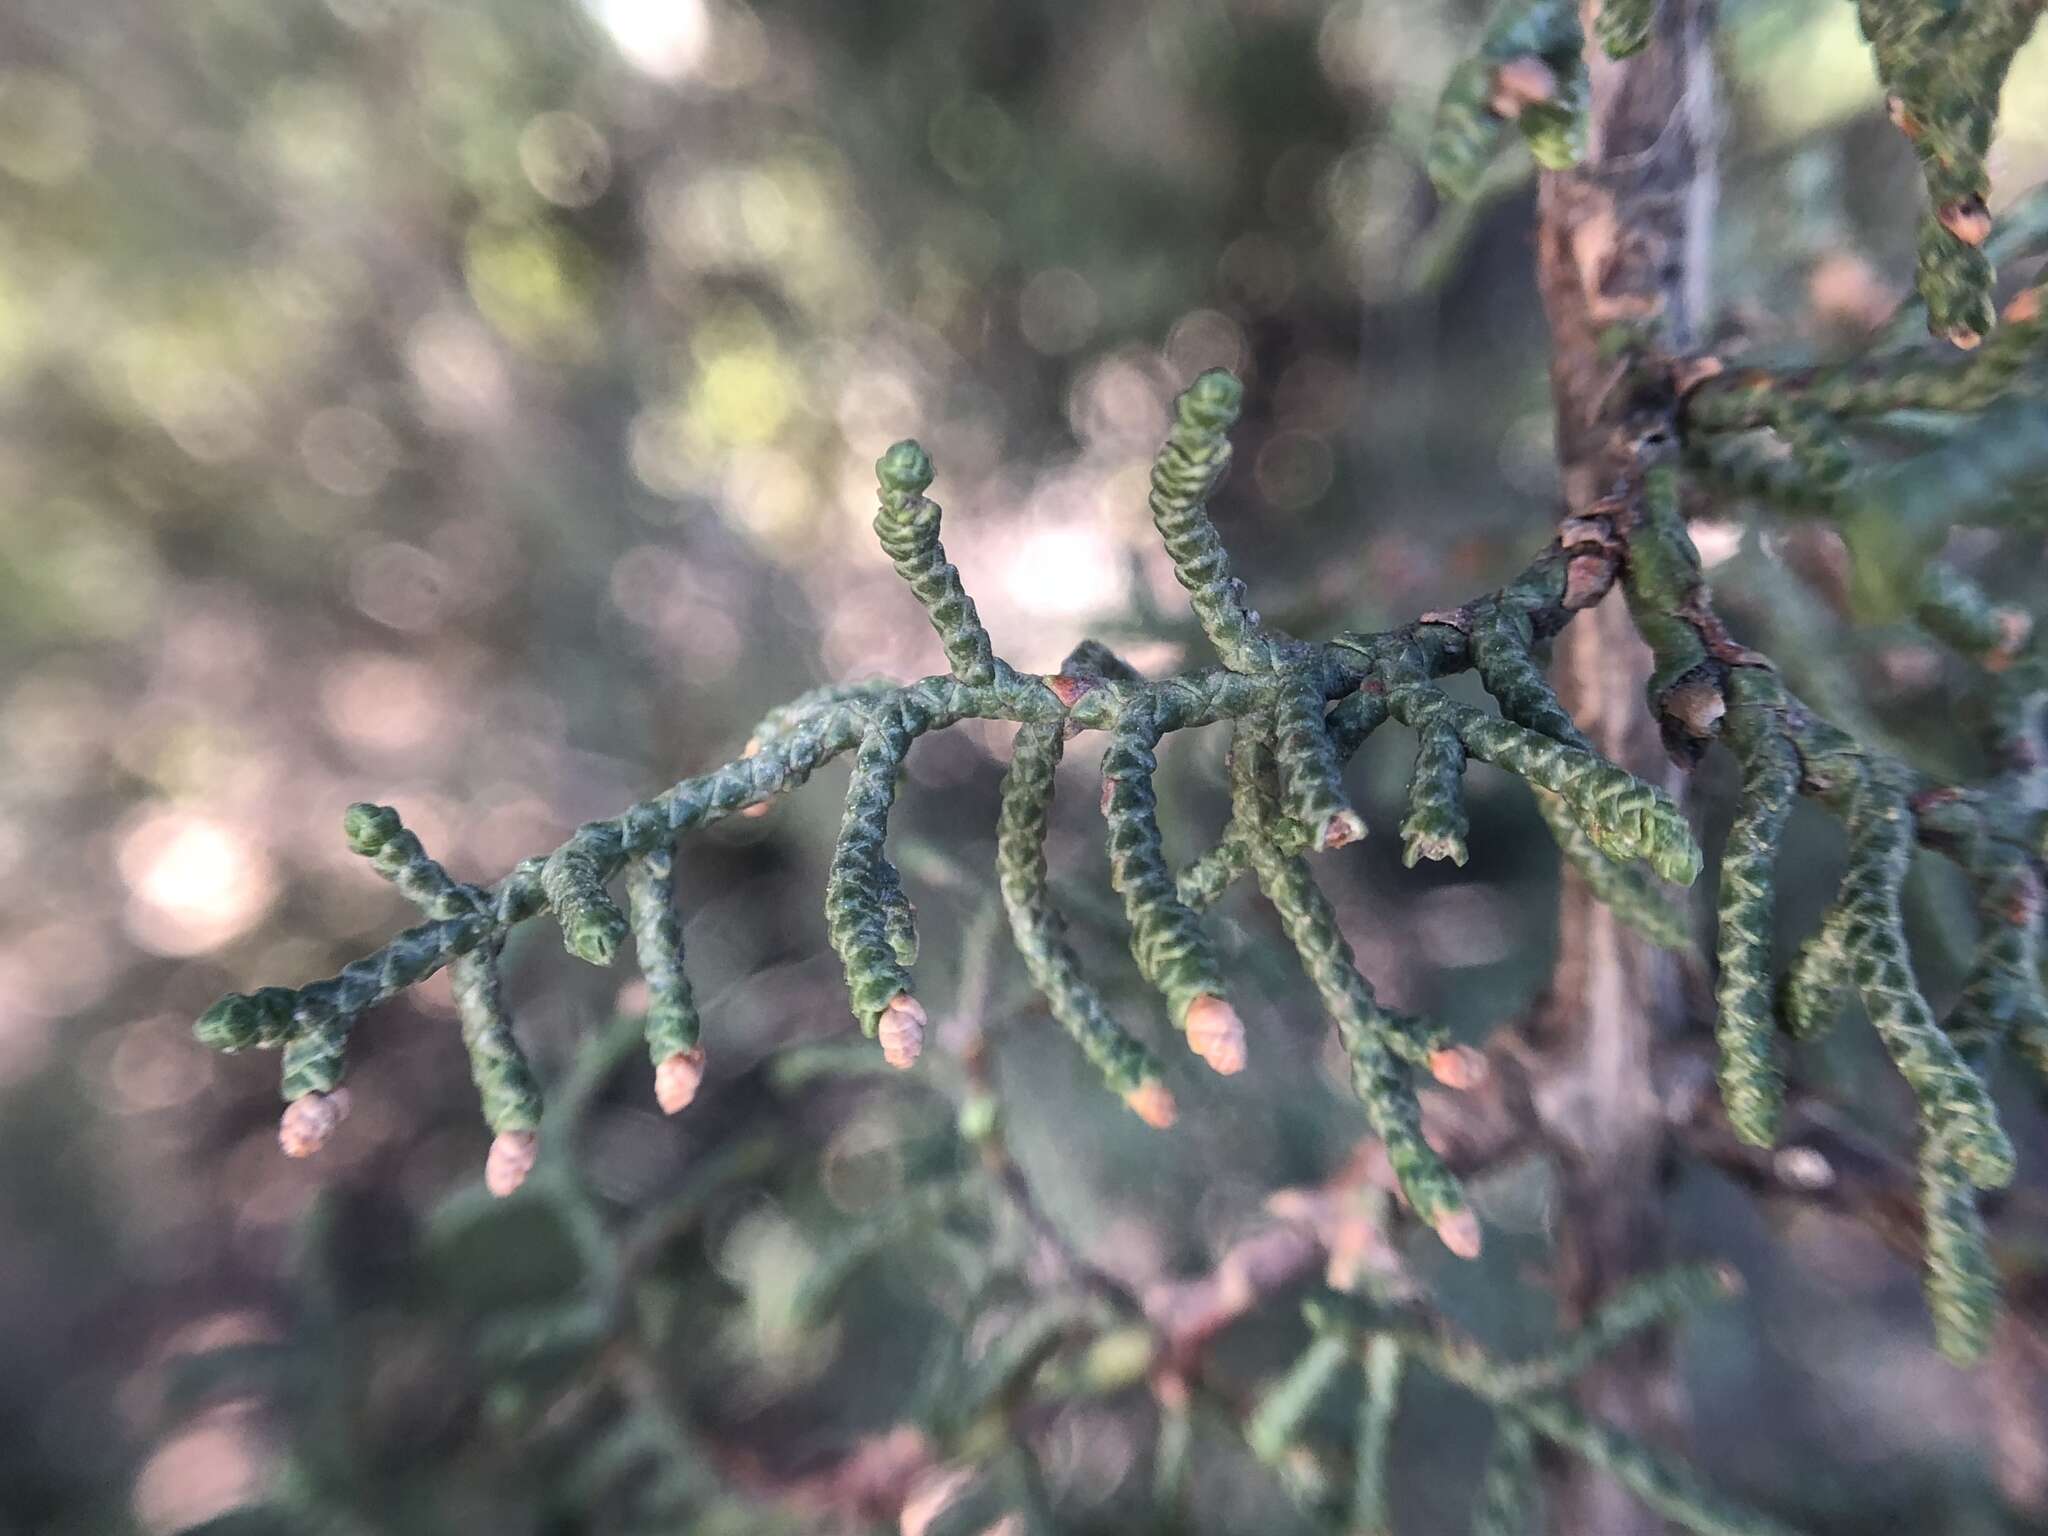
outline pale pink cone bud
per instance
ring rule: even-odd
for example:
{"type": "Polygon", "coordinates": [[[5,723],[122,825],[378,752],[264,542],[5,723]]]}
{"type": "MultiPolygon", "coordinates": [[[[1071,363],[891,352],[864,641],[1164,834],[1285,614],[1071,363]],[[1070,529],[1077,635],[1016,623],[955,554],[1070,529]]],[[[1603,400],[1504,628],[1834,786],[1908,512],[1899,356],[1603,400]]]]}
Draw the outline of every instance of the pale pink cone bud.
{"type": "Polygon", "coordinates": [[[899,993],[888,1002],[878,1022],[877,1034],[885,1060],[892,1067],[905,1070],[913,1065],[922,1051],[928,1019],[925,1009],[910,993],[899,993]]]}
{"type": "Polygon", "coordinates": [[[1957,239],[1970,246],[1981,246],[1990,235],[1993,225],[1992,216],[1981,199],[1973,197],[1945,205],[1938,210],[1937,217],[1944,228],[1957,239]]]}
{"type": "Polygon", "coordinates": [[[1135,1087],[1122,1095],[1124,1102],[1146,1124],[1156,1129],[1166,1129],[1173,1125],[1177,1117],[1177,1104],[1168,1088],[1157,1079],[1145,1078],[1135,1087]]]}
{"type": "Polygon", "coordinates": [[[500,1133],[495,1137],[488,1152],[485,1169],[485,1186],[494,1197],[503,1198],[512,1194],[523,1184],[535,1165],[539,1143],[538,1134],[534,1131],[514,1130],[500,1133]]]}
{"type": "Polygon", "coordinates": [[[1475,1048],[1464,1045],[1453,1046],[1432,1051],[1428,1058],[1429,1071],[1436,1081],[1455,1090],[1471,1089],[1484,1081],[1489,1071],[1485,1056],[1475,1048]]]}
{"type": "Polygon", "coordinates": [[[1202,993],[1189,1004],[1184,1017],[1184,1024],[1189,1046],[1219,1075],[1233,1075],[1244,1069],[1247,1057],[1245,1033],[1240,1018],[1223,998],[1202,993]]]}
{"type": "Polygon", "coordinates": [[[1363,839],[1367,834],[1367,828],[1363,820],[1355,811],[1347,809],[1333,814],[1324,824],[1322,831],[1322,848],[1327,849],[1338,849],[1363,839]]]}
{"type": "Polygon", "coordinates": [[[700,1087],[706,1068],[706,1053],[700,1046],[670,1054],[655,1067],[654,1090],[659,1105],[665,1114],[673,1115],[688,1107],[693,1101],[700,1087]]]}
{"type": "Polygon", "coordinates": [[[2024,289],[2012,298],[2002,312],[2002,319],[2010,324],[2028,323],[2038,319],[2041,312],[2041,287],[2024,289]]]}
{"type": "Polygon", "coordinates": [[[1469,1260],[1478,1258],[1482,1248],[1482,1234],[1479,1221],[1470,1210],[1461,1208],[1442,1215],[1435,1224],[1435,1231],[1446,1248],[1458,1257],[1469,1260]]]}
{"type": "Polygon", "coordinates": [[[284,1154],[293,1158],[305,1158],[320,1150],[347,1116],[351,1104],[347,1088],[338,1087],[329,1092],[312,1091],[288,1104],[281,1115],[278,1134],[279,1145],[284,1154]]]}
{"type": "Polygon", "coordinates": [[[1983,339],[1981,334],[1962,325],[1945,332],[1945,339],[1958,350],[1971,351],[1978,347],[1983,339]]]}
{"type": "Polygon", "coordinates": [[[1496,68],[1489,106],[1494,115],[1507,119],[1517,119],[1528,107],[1552,101],[1558,93],[1558,80],[1555,71],[1539,57],[1528,55],[1509,60],[1496,68]]]}

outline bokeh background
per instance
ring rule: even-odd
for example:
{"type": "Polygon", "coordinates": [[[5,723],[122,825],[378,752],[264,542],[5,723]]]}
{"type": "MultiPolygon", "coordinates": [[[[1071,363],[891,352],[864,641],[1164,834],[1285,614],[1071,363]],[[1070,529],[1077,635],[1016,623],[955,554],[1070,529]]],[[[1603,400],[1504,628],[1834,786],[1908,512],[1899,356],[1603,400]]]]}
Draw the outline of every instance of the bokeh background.
{"type": "MultiPolygon", "coordinates": [[[[614,1022],[623,977],[574,965],[543,932],[514,940],[513,1000],[543,1078],[580,1104],[573,1159],[604,1231],[579,1231],[547,1202],[481,1199],[484,1145],[444,983],[384,1008],[357,1032],[354,1118],[310,1164],[276,1155],[274,1060],[204,1053],[189,1021],[223,990],[323,976],[407,920],[400,899],[342,847],[343,806],[388,801],[459,876],[487,880],[591,818],[734,754],[761,710],[821,680],[934,670],[938,649],[868,531],[875,455],[913,433],[935,454],[949,547],[1007,657],[1045,671],[1085,632],[1158,669],[1195,651],[1141,496],[1170,395],[1201,367],[1237,368],[1251,400],[1218,518],[1263,610],[1305,633],[1398,621],[1507,575],[1545,536],[1555,502],[1541,322],[1529,273],[1533,173],[1513,157],[1471,208],[1439,207],[1419,167],[1434,91],[1484,18],[1469,0],[859,3],[716,0],[11,0],[0,22],[0,1531],[811,1529],[819,1517],[729,1487],[783,1489],[904,1417],[924,1341],[961,1320],[914,1231],[817,1291],[844,1234],[905,1199],[937,1115],[929,1099],[781,1070],[790,1049],[849,1029],[819,910],[843,767],[761,820],[729,822],[686,845],[680,899],[714,1067],[698,1108],[665,1122],[614,1022]],[[502,1347],[601,1276],[666,1320],[628,1372],[567,1342],[502,1347]]],[[[1280,1187],[1325,1177],[1361,1132],[1313,1002],[1242,895],[1218,924],[1247,981],[1254,1066],[1227,1086],[1175,1065],[1182,1124],[1157,1136],[1122,1111],[1029,999],[990,915],[993,802],[1007,728],[965,726],[919,746],[896,836],[921,911],[933,1011],[987,1031],[1018,1155],[1090,1257],[1135,1284],[1202,1269],[1280,1187]]],[[[1869,1239],[1821,1220],[1770,1228],[1732,1187],[1689,1173],[1673,1189],[1682,1248],[1736,1258],[1750,1294],[1686,1335],[1701,1463],[1822,1529],[2021,1530],[2048,1508],[2048,1466],[2027,1463],[2030,1382],[1952,1371],[1930,1349],[1913,1277],[1869,1239]]],[[[1731,0],[1719,270],[1725,333],[1773,345],[1847,344],[1903,296],[1918,188],[1841,0],[1731,0]]],[[[1533,997],[1552,944],[1556,859],[1520,786],[1476,771],[1472,864],[1405,872],[1385,835],[1330,864],[1349,932],[1382,995],[1479,1036],[1533,997]]],[[[1942,659],[1905,632],[1847,633],[1826,541],[1785,546],[1727,519],[1699,529],[1726,610],[1812,694],[1934,764],[1969,767],[1942,659]]],[[[1512,1343],[1545,1327],[1541,1183],[1516,1178],[1480,1191],[1494,1237],[1480,1266],[1416,1260],[1478,1330],[1512,1343]]],[[[1110,1401],[1053,1418],[1039,1446],[1064,1529],[1130,1529],[1151,1455],[1141,1408],[1110,1401]]],[[[1481,1453],[1469,1409],[1422,1389],[1398,1439],[1404,1531],[1451,1528],[1481,1453]]],[[[1081,750],[1052,853],[1110,973],[1119,947],[1081,750]]],[[[1273,1474],[1216,1444],[1200,1465],[1202,1529],[1287,1530],[1296,1517],[1273,1474]]],[[[2002,197],[2048,176],[2048,50],[2038,38],[2013,73],[1996,161],[2002,197]]],[[[1188,740],[1171,757],[1169,843],[1191,856],[1222,821],[1218,742],[1188,740]]],[[[1929,986],[1953,992],[1961,896],[1930,871],[1915,914],[1929,986]]],[[[1901,1095],[1855,1030],[1830,1063],[1877,1134],[1897,1136],[1901,1095]]],[[[1226,1368],[1250,1391],[1299,1343],[1282,1310],[1226,1342],[1226,1368]]],[[[1809,922],[1835,866],[1831,831],[1799,821],[1787,922],[1809,922]]],[[[1383,743],[1352,770],[1369,821],[1397,823],[1403,754],[1383,743]]],[[[2037,580],[2038,548],[1966,546],[2008,595],[2037,580]]],[[[1702,821],[1725,816],[1725,764],[1702,775],[1702,821]]],[[[1161,1037],[1155,1005],[1126,985],[1124,1016],[1161,1037]]]]}

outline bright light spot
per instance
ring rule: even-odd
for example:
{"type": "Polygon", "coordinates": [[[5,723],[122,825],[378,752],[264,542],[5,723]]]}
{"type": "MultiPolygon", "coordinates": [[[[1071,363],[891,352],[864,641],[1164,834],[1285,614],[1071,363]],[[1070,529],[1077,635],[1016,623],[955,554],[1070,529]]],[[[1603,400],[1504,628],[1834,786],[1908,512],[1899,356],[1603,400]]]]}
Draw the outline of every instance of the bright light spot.
{"type": "Polygon", "coordinates": [[[585,0],[590,12],[611,38],[623,58],[636,69],[660,79],[677,80],[692,74],[704,60],[711,41],[710,17],[703,0],[585,0]]]}
{"type": "Polygon", "coordinates": [[[775,437],[798,403],[799,384],[788,363],[772,345],[723,352],[705,363],[689,396],[688,425],[711,441],[732,445],[768,443],[775,437]]]}
{"type": "Polygon", "coordinates": [[[144,948],[160,955],[179,956],[205,953],[245,933],[263,916],[275,890],[275,878],[268,858],[246,837],[212,818],[176,808],[162,807],[145,813],[119,840],[116,865],[131,894],[123,919],[131,936],[144,948]]]}
{"type": "Polygon", "coordinates": [[[1724,563],[1738,553],[1744,533],[1743,524],[1733,520],[1696,520],[1690,524],[1688,530],[1704,567],[1709,569],[1724,563]]]}
{"type": "Polygon", "coordinates": [[[1071,525],[1039,528],[1024,534],[1007,554],[1002,569],[1007,598],[1028,613],[1062,618],[1094,615],[1116,608],[1126,597],[1126,567],[1120,547],[1091,528],[1071,525]]]}

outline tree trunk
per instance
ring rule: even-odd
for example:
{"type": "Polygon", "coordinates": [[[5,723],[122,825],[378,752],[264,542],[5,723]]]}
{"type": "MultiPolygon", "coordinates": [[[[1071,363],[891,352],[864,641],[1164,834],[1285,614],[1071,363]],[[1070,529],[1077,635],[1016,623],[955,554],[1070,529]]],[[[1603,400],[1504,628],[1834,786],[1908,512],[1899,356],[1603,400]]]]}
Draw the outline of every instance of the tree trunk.
{"type": "MultiPolygon", "coordinates": [[[[1712,63],[1705,36],[1705,0],[1667,0],[1650,46],[1625,61],[1608,60],[1593,38],[1593,6],[1586,13],[1592,96],[1589,153],[1581,168],[1544,174],[1539,203],[1538,276],[1553,343],[1552,382],[1565,498],[1573,515],[1638,486],[1646,458],[1671,449],[1668,441],[1646,441],[1640,413],[1624,422],[1619,360],[1602,338],[1617,326],[1636,327],[1646,343],[1669,353],[1689,348],[1705,299],[1705,249],[1714,196],[1712,63]]],[[[1558,1286],[1565,1321],[1574,1321],[1627,1280],[1666,1262],[1661,1180],[1666,1134],[1652,1077],[1653,1052],[1681,1020],[1683,979],[1678,960],[1618,922],[1568,870],[1562,894],[1559,955],[1551,987],[1532,1024],[1534,1106],[1559,1179],[1558,1286]]],[[[1563,702],[1599,751],[1648,780],[1679,788],[1643,695],[1650,662],[1617,590],[1565,629],[1555,649],[1554,680],[1563,702]]],[[[1649,1335],[1586,1375],[1578,1393],[1587,1410],[1628,1433],[1668,1445],[1680,1436],[1683,1407],[1664,1338],[1649,1335]]],[[[1551,1499],[1554,1530],[1614,1536],[1661,1531],[1664,1524],[1606,1478],[1576,1461],[1559,1471],[1551,1499]]]]}

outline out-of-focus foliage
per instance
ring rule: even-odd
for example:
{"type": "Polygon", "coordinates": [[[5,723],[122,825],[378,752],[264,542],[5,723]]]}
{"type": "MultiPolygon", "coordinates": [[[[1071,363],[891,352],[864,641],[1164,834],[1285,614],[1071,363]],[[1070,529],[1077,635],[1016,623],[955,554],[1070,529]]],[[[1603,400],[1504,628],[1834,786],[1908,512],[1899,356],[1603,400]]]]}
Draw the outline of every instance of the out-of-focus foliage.
{"type": "MultiPolygon", "coordinates": [[[[876,452],[914,431],[948,467],[951,551],[1020,664],[1049,669],[1084,628],[1193,638],[1159,613],[1172,577],[1133,508],[1174,387],[1212,363],[1246,373],[1254,409],[1218,520],[1273,611],[1306,630],[1400,618],[1509,574],[1553,497],[1539,324],[1526,274],[1527,167],[1506,162],[1471,209],[1437,208],[1421,160],[1435,94],[1486,18],[1439,4],[927,5],[199,0],[180,7],[23,0],[0,18],[0,871],[0,1518],[30,1530],[174,1530],[262,1498],[282,1477],[347,1494],[380,1529],[621,1528],[521,1438],[540,1393],[502,1392],[485,1324],[583,1296],[592,1262],[541,1199],[483,1216],[471,1181],[483,1150],[461,1052],[395,1012],[357,1070],[358,1114],[316,1170],[278,1162],[268,1072],[206,1057],[186,1021],[222,989],[331,970],[401,911],[332,836],[337,806],[392,801],[462,878],[483,879],[645,790],[734,753],[760,704],[860,670],[910,675],[935,665],[866,529],[876,452]],[[234,1346],[271,1381],[203,1390],[186,1363],[234,1346]]],[[[656,1388],[755,1447],[779,1484],[894,1421],[908,1342],[931,1331],[885,1262],[846,1270],[835,1323],[797,1305],[838,1229],[885,1198],[930,1134],[929,1117],[827,1085],[788,1108],[757,1061],[842,1023],[816,901],[835,813],[826,794],[706,843],[683,878],[693,973],[735,1043],[716,1095],[676,1129],[624,1083],[592,1104],[580,1163],[610,1218],[658,1232],[662,1200],[702,1198],[682,1238],[634,1261],[656,1388]],[[747,1160],[764,1130],[789,1139],[773,1181],[747,1160]]],[[[1797,1228],[1781,1271],[1743,1204],[1702,1180],[1680,1193],[1688,1231],[1761,1277],[1753,1310],[1698,1324],[1691,1376],[1707,1466],[1835,1519],[1994,1520],[1976,1388],[1932,1364],[1910,1277],[1840,1230],[1797,1228]],[[1847,1484],[1810,1490],[1809,1463],[1867,1457],[1847,1484]]],[[[1721,231],[1723,292],[1826,340],[1862,334],[1906,289],[1916,168],[1883,114],[1850,6],[1757,0],[1729,9],[1734,135],[1721,231]]],[[[1318,1177],[1343,1156],[1353,1122],[1313,1015],[1275,970],[1254,1024],[1287,1041],[1163,1141],[1098,1111],[1092,1077],[1028,1027],[1001,1030],[995,1071],[1031,1085],[1008,1133],[1079,1242],[1137,1284],[1204,1267],[1277,1185],[1318,1177]]],[[[1338,909],[1392,1004],[1436,1009],[1469,1038],[1528,995],[1546,959],[1554,854],[1509,784],[1474,782],[1470,865],[1407,873],[1389,836],[1348,865],[1338,909]]],[[[1964,769],[1939,655],[1903,629],[1851,650],[1832,611],[1770,595],[1790,559],[1827,578],[1839,554],[1825,538],[1769,540],[1696,528],[1750,633],[1833,718],[1964,769]]],[[[1043,1429],[1063,1512],[1112,1528],[1153,1452],[1093,1409],[1043,1429]]],[[[1457,1406],[1417,1393],[1394,1492],[1421,1530],[1456,1520],[1476,1479],[1457,1406]]],[[[611,997],[538,945],[512,952],[535,1069],[552,1086],[611,997]]],[[[912,763],[919,828],[993,825],[996,735],[933,744],[912,763]]],[[[2048,164],[2048,65],[2038,39],[2008,80],[1995,187],[2027,187],[2048,164]]],[[[1510,1281],[1533,1244],[1508,1240],[1449,1296],[1519,1348],[1547,1335],[1510,1281]]],[[[1267,1473],[1222,1453],[1202,1465],[1199,1506],[1220,1529],[1269,1516],[1267,1473]]],[[[928,956],[984,954],[959,931],[979,894],[906,857],[905,877],[949,894],[921,911],[928,956]]],[[[1835,834],[1794,817],[1787,928],[1818,915],[1835,834]]],[[[2002,597],[2038,600],[2038,546],[2021,533],[1960,548],[2002,597]]],[[[1221,776],[1199,760],[1168,770],[1176,815],[1221,824],[1221,776]]],[[[1884,1062],[1847,1031],[1822,1049],[1900,1124],[1884,1062]]],[[[1377,825],[1398,825],[1406,763],[1366,760],[1353,790],[1377,825]]],[[[1916,931],[1950,933],[1967,895],[1925,871],[1906,890],[1916,931]]],[[[1253,1332],[1223,1353],[1237,1382],[1277,1375],[1301,1341],[1253,1332]]],[[[1265,918],[1225,914],[1232,967],[1272,965],[1265,918]]],[[[1481,1191],[1496,1228],[1535,1230],[1540,1191],[1481,1191]]],[[[587,1456],[638,1390],[594,1379],[587,1456]]],[[[1086,868],[1092,840],[1055,826],[1062,860],[1086,868]]],[[[1922,973],[1953,996],[1962,962],[1922,973]]]]}

